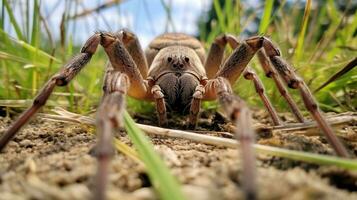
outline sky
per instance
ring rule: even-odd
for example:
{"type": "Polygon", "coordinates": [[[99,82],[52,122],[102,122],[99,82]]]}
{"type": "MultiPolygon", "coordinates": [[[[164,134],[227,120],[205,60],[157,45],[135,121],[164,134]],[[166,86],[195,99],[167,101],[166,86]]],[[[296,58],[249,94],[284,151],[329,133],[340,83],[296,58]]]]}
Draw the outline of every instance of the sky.
{"type": "MultiPolygon", "coordinates": [[[[181,32],[189,34],[197,35],[198,31],[198,23],[199,17],[210,9],[213,0],[121,0],[121,3],[103,10],[99,13],[94,13],[70,22],[67,27],[68,33],[73,39],[74,45],[81,45],[96,31],[110,31],[114,32],[126,27],[137,35],[144,49],[153,38],[165,32],[181,32]],[[168,17],[162,2],[171,7],[171,16],[173,24],[166,25],[168,17]]],[[[60,40],[60,25],[62,16],[65,11],[71,15],[82,12],[83,10],[95,8],[104,3],[113,0],[40,0],[41,13],[44,17],[49,25],[52,35],[56,40],[60,40]],[[75,1],[80,2],[76,8],[75,1]]],[[[17,22],[24,26],[24,18],[25,8],[28,4],[32,11],[34,0],[14,0],[10,2],[17,22]]],[[[5,31],[16,38],[16,33],[10,22],[9,17],[5,13],[5,31]]],[[[253,7],[260,5],[259,0],[242,1],[246,6],[253,7]]],[[[43,35],[46,35],[42,26],[43,35]]],[[[2,6],[2,1],[0,1],[0,6],[2,6]]]]}
{"type": "MultiPolygon", "coordinates": [[[[124,0],[117,6],[113,6],[101,11],[100,14],[95,13],[71,22],[68,25],[69,34],[72,35],[74,43],[79,45],[85,41],[90,35],[99,30],[104,31],[115,31],[126,28],[137,34],[142,46],[146,47],[151,40],[156,36],[162,33],[166,30],[171,31],[182,32],[195,35],[198,31],[198,27],[197,23],[199,16],[210,8],[211,0],[163,0],[166,4],[170,4],[172,9],[172,19],[173,25],[166,27],[167,21],[167,16],[161,0],[124,0]]],[[[75,7],[73,2],[67,10],[65,4],[66,1],[58,0],[41,0],[41,13],[46,18],[54,38],[58,40],[60,36],[60,24],[62,16],[65,10],[70,13],[75,13],[75,7]]],[[[77,7],[79,13],[85,9],[94,8],[110,0],[80,0],[82,6],[77,7]]],[[[12,5],[16,18],[20,24],[22,24],[23,14],[20,3],[12,5]]],[[[15,36],[15,32],[8,20],[6,20],[5,31],[15,36]]],[[[21,2],[24,7],[26,0],[18,0],[17,2],[21,2]]]]}

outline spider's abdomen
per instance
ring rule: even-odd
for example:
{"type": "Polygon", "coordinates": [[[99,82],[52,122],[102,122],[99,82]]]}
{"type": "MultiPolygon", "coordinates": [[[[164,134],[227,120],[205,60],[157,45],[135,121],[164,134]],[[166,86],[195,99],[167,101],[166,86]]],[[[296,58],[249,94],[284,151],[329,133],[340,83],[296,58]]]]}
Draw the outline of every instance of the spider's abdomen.
{"type": "Polygon", "coordinates": [[[151,42],[146,50],[146,55],[148,62],[150,66],[154,58],[158,53],[161,50],[167,47],[174,46],[180,46],[189,48],[195,51],[195,52],[199,58],[202,63],[205,61],[205,51],[203,46],[200,41],[193,37],[189,35],[180,33],[166,33],[157,37],[151,42]]]}
{"type": "Polygon", "coordinates": [[[157,83],[161,88],[164,95],[166,106],[168,110],[175,111],[179,112],[183,114],[188,114],[193,94],[196,87],[199,83],[198,79],[192,74],[183,72],[170,72],[160,77],[157,81],[157,83]]]}

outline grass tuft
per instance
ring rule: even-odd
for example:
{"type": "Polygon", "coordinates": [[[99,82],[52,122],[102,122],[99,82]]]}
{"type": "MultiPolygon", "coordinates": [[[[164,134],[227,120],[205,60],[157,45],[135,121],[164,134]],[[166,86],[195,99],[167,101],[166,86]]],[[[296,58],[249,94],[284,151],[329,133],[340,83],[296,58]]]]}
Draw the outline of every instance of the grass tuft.
{"type": "Polygon", "coordinates": [[[153,146],[148,139],[141,130],[137,127],[135,123],[128,113],[125,110],[124,115],[125,130],[126,129],[128,134],[137,150],[139,154],[141,159],[145,164],[150,179],[152,183],[160,197],[164,200],[181,200],[186,199],[181,191],[181,188],[177,181],[171,174],[168,168],[160,158],[155,152],[153,146]]]}
{"type": "Polygon", "coordinates": [[[264,10],[262,18],[260,22],[259,30],[259,34],[265,34],[267,29],[268,28],[271,21],[271,17],[274,1],[275,0],[266,0],[265,3],[264,10]]]}
{"type": "Polygon", "coordinates": [[[303,17],[303,21],[301,26],[300,31],[298,38],[297,43],[295,50],[295,60],[300,60],[302,56],[302,54],[304,43],[306,32],[307,27],[310,14],[311,6],[312,3],[311,0],[307,0],[305,5],[305,9],[303,17]]]}

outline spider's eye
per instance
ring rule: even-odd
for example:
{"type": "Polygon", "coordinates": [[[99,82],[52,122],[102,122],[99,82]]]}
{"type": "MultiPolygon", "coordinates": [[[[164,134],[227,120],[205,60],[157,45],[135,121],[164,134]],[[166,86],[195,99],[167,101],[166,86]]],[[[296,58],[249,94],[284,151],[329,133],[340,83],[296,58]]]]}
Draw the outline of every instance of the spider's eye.
{"type": "Polygon", "coordinates": [[[172,57],[168,57],[167,60],[169,62],[173,61],[172,60],[172,57]]]}
{"type": "Polygon", "coordinates": [[[189,62],[189,58],[187,57],[185,57],[185,61],[188,63],[189,62]]]}

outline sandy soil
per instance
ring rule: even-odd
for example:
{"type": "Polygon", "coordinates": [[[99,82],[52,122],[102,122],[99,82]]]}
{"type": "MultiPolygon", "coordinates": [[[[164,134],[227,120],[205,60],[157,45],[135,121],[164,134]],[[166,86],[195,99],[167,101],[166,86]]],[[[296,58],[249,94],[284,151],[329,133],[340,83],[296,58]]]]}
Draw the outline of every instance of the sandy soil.
{"type": "MultiPolygon", "coordinates": [[[[30,199],[90,199],[93,188],[93,179],[96,169],[96,160],[93,154],[96,138],[94,129],[85,125],[54,122],[37,119],[28,124],[9,144],[5,150],[0,155],[0,200],[30,199]]],[[[183,190],[190,199],[242,199],[242,193],[240,180],[241,172],[238,150],[196,143],[182,139],[175,139],[156,136],[151,137],[156,149],[167,163],[173,173],[183,185],[183,190]]],[[[258,156],[258,182],[260,199],[357,199],[357,171],[342,170],[335,167],[320,166],[268,156],[258,156]]],[[[112,160],[108,193],[108,199],[156,199],[147,175],[143,167],[124,155],[117,152],[112,160]]],[[[327,154],[334,154],[325,138],[318,136],[305,136],[301,134],[286,133],[265,134],[261,133],[257,135],[258,143],[283,147],[291,149],[327,154]]],[[[203,119],[199,126],[201,130],[227,130],[229,126],[218,114],[203,113],[203,119]]],[[[356,139],[352,140],[348,138],[356,138],[357,125],[352,123],[339,127],[339,131],[350,136],[343,139],[352,154],[357,155],[357,148],[356,139]]],[[[139,122],[152,124],[156,120],[150,116],[138,116],[134,117],[139,122]]],[[[9,119],[0,118],[0,136],[11,123],[9,119]]],[[[266,113],[258,111],[255,115],[256,121],[267,123],[266,113]]],[[[130,141],[124,132],[119,132],[114,135],[125,143],[131,145],[130,141]]],[[[173,127],[183,126],[180,121],[174,120],[173,127]]],[[[292,119],[290,115],[281,115],[288,121],[292,119]]]]}

